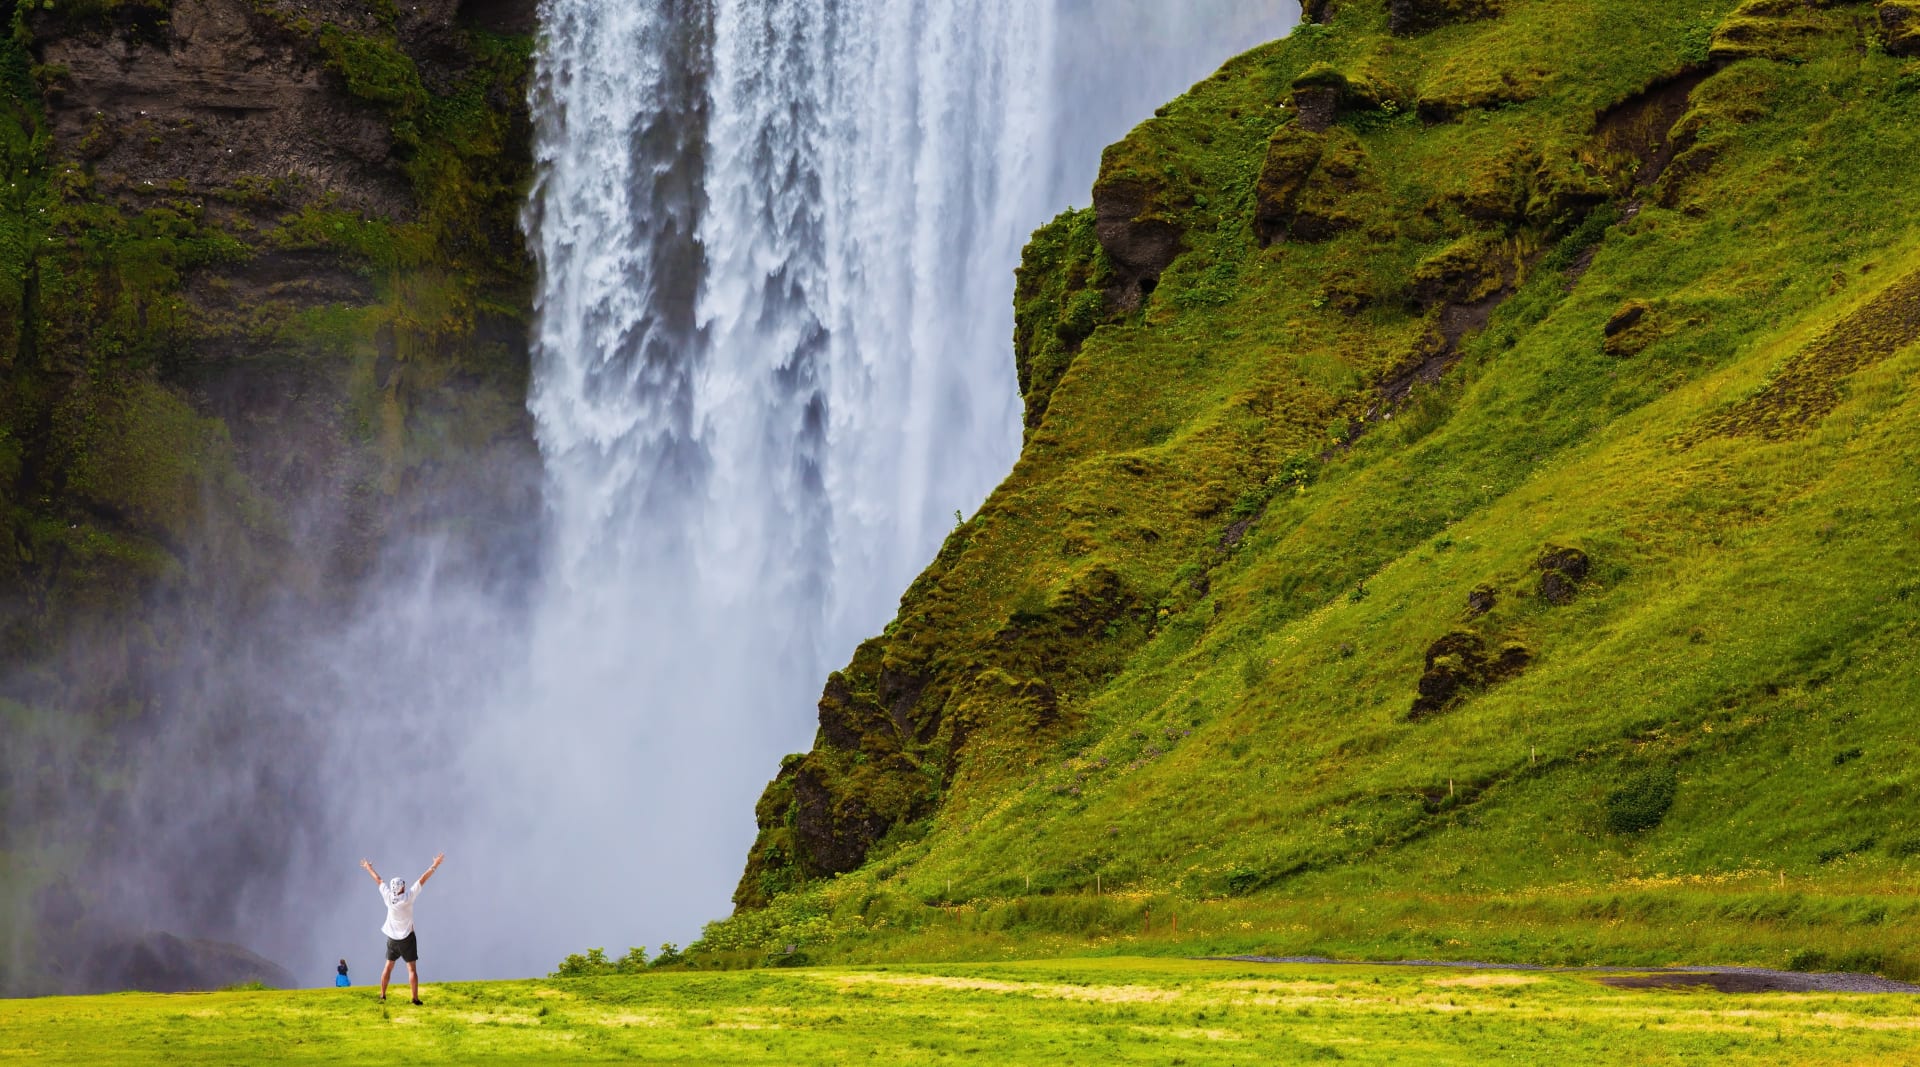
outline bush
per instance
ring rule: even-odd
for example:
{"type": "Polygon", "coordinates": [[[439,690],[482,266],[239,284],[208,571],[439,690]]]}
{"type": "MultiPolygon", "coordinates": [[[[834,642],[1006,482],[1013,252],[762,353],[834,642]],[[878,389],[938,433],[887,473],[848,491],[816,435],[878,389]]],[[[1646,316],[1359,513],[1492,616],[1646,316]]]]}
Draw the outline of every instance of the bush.
{"type": "Polygon", "coordinates": [[[1229,873],[1224,881],[1229,894],[1235,896],[1245,896],[1260,888],[1266,882],[1262,872],[1252,869],[1240,868],[1229,873]]]}
{"type": "Polygon", "coordinates": [[[1661,767],[1640,772],[1609,793],[1606,799],[1606,825],[1611,832],[1619,834],[1637,833],[1659,826],[1673,803],[1677,786],[1677,775],[1671,767],[1661,767]]]}
{"type": "Polygon", "coordinates": [[[671,942],[661,944],[658,954],[652,962],[653,967],[662,967],[685,963],[687,959],[678,946],[671,942]]]}
{"type": "Polygon", "coordinates": [[[550,974],[550,978],[573,978],[592,977],[616,974],[630,974],[644,971],[648,965],[646,950],[635,946],[617,960],[609,960],[603,948],[591,948],[584,954],[572,954],[566,957],[555,971],[550,974]]]}
{"type": "Polygon", "coordinates": [[[603,948],[592,948],[584,954],[569,954],[549,977],[554,979],[589,977],[614,973],[614,964],[606,956],[603,948]]]}

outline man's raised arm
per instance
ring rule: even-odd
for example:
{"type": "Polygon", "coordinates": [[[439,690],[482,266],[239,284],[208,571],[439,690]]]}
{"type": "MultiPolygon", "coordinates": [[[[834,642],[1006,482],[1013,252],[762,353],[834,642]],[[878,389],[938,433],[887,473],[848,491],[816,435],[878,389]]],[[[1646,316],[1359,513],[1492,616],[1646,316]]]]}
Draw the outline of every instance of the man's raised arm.
{"type": "Polygon", "coordinates": [[[437,870],[444,860],[444,853],[438,853],[427,870],[421,875],[416,884],[423,885],[432,875],[437,870]]]}
{"type": "Polygon", "coordinates": [[[377,885],[384,885],[384,881],[368,860],[363,859],[360,864],[361,868],[367,871],[377,885]]]}

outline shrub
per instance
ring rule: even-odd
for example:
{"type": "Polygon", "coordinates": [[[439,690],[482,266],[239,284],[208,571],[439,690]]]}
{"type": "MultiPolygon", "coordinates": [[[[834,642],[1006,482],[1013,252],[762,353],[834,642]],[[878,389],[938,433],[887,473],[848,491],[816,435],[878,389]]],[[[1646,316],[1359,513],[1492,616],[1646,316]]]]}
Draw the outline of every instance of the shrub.
{"type": "Polygon", "coordinates": [[[1229,873],[1225,880],[1226,889],[1232,896],[1245,896],[1260,888],[1266,879],[1260,871],[1244,868],[1238,868],[1229,873]]]}
{"type": "Polygon", "coordinates": [[[607,959],[603,948],[591,948],[584,954],[569,954],[549,977],[554,979],[589,977],[614,973],[614,963],[607,959]]]}
{"type": "Polygon", "coordinates": [[[658,954],[652,962],[651,967],[665,967],[685,963],[686,958],[677,945],[671,942],[661,944],[658,954]]]}
{"type": "Polygon", "coordinates": [[[1654,828],[1662,822],[1673,802],[1677,786],[1677,775],[1671,767],[1661,767],[1640,772],[1609,793],[1606,799],[1606,824],[1611,833],[1630,834],[1654,828]]]}

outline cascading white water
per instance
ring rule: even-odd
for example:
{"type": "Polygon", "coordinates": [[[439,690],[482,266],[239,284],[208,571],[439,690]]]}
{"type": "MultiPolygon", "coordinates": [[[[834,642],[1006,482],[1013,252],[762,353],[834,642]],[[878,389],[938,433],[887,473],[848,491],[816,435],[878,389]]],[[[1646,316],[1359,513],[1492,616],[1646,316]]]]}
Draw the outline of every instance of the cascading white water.
{"type": "MultiPolygon", "coordinates": [[[[437,848],[450,854],[420,914],[428,979],[541,974],[568,951],[688,938],[725,909],[753,835],[753,801],[784,753],[808,746],[819,685],[886,616],[958,512],[973,509],[1015,458],[1020,426],[1010,347],[1012,270],[1025,237],[1059,207],[1085,199],[1102,146],[1236,49],[1285,32],[1295,0],[545,0],[532,98],[538,173],[525,224],[540,271],[532,408],[544,467],[545,530],[537,547],[521,529],[477,541],[416,529],[384,544],[341,617],[315,618],[307,601],[248,588],[240,599],[269,601],[232,642],[211,635],[177,674],[157,679],[155,730],[111,806],[93,804],[105,788],[47,776],[92,739],[58,722],[0,754],[0,776],[34,783],[26,819],[52,839],[100,841],[105,865],[85,872],[95,921],[243,941],[323,980],[343,953],[363,967],[380,914],[355,860],[369,854],[391,875],[416,875],[437,848]]],[[[491,474],[523,485],[521,459],[494,457],[491,474]]],[[[0,937],[0,987],[13,953],[0,937]]]]}
{"type": "MultiPolygon", "coordinates": [[[[369,836],[364,815],[337,837],[424,857],[444,843],[452,858],[423,914],[438,976],[540,973],[567,951],[687,938],[724,911],[753,835],[753,801],[783,754],[810,744],[819,685],[885,618],[959,512],[971,511],[1012,465],[1021,431],[1010,348],[1012,271],[1027,235],[1062,205],[1085,198],[1101,144],[1237,48],[1285,31],[1293,0],[544,0],[534,88],[536,179],[525,222],[540,273],[531,406],[547,475],[546,563],[522,664],[518,639],[462,651],[487,699],[407,709],[418,736],[408,752],[450,752],[450,766],[422,771],[396,824],[369,836]]],[[[340,902],[315,941],[340,944],[365,926],[364,900],[340,902]]],[[[399,628],[473,632],[441,621],[399,628]]]]}
{"type": "Polygon", "coordinates": [[[489,858],[510,869],[504,894],[532,899],[556,869],[620,884],[626,909],[538,909],[517,934],[537,951],[692,929],[722,911],[752,834],[752,801],[782,753],[808,745],[820,680],[889,616],[893,602],[959,512],[971,511],[1011,465],[1019,442],[1019,403],[1009,351],[1012,269],[1029,231],[1086,188],[1094,158],[1066,167],[1055,146],[1117,137],[1130,93],[1163,100],[1237,46],[1285,30],[1287,0],[1173,6],[1169,0],[1127,0],[1094,12],[1075,0],[547,0],[535,89],[538,178],[527,221],[541,272],[533,407],[549,480],[551,559],[521,711],[482,731],[468,765],[494,767],[493,840],[520,843],[489,858]],[[1056,39],[1063,17],[1105,27],[1109,64],[1074,62],[1099,35],[1080,35],[1078,52],[1056,39]]]}
{"type": "MultiPolygon", "coordinates": [[[[957,510],[971,510],[1010,465],[1018,440],[1018,398],[1006,349],[1009,273],[1029,221],[1044,207],[1044,173],[1032,157],[1044,140],[1050,9],[1018,0],[963,5],[939,0],[666,0],[624,7],[597,0],[550,0],[535,92],[539,177],[528,220],[542,274],[533,407],[549,477],[551,561],[525,697],[538,730],[510,718],[480,736],[477,762],[518,757],[495,794],[530,801],[490,820],[525,825],[531,866],[545,870],[599,850],[601,871],[634,891],[634,930],[689,930],[722,910],[752,833],[752,800],[782,754],[810,742],[812,700],[828,668],[880,622],[957,510]]],[[[599,917],[544,915],[535,940],[566,945],[614,925],[599,917]]]]}

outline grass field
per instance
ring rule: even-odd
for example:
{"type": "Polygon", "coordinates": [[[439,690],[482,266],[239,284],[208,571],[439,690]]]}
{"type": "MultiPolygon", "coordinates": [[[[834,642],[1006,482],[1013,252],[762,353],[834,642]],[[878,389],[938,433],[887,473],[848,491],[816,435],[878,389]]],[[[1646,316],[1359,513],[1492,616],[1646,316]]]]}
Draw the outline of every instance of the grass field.
{"type": "Polygon", "coordinates": [[[1887,1064],[1920,1062],[1920,999],[1905,995],[1723,994],[1610,988],[1591,975],[1355,966],[1323,967],[1132,959],[707,973],[681,972],[598,979],[434,984],[423,989],[424,1007],[378,1004],[371,989],[53,998],[0,1002],[0,1062],[39,1064],[278,1063],[599,1061],[697,1063],[930,1063],[969,1058],[986,1063],[1281,1063],[1334,1060],[1362,1063],[1758,1063],[1887,1064]]]}

